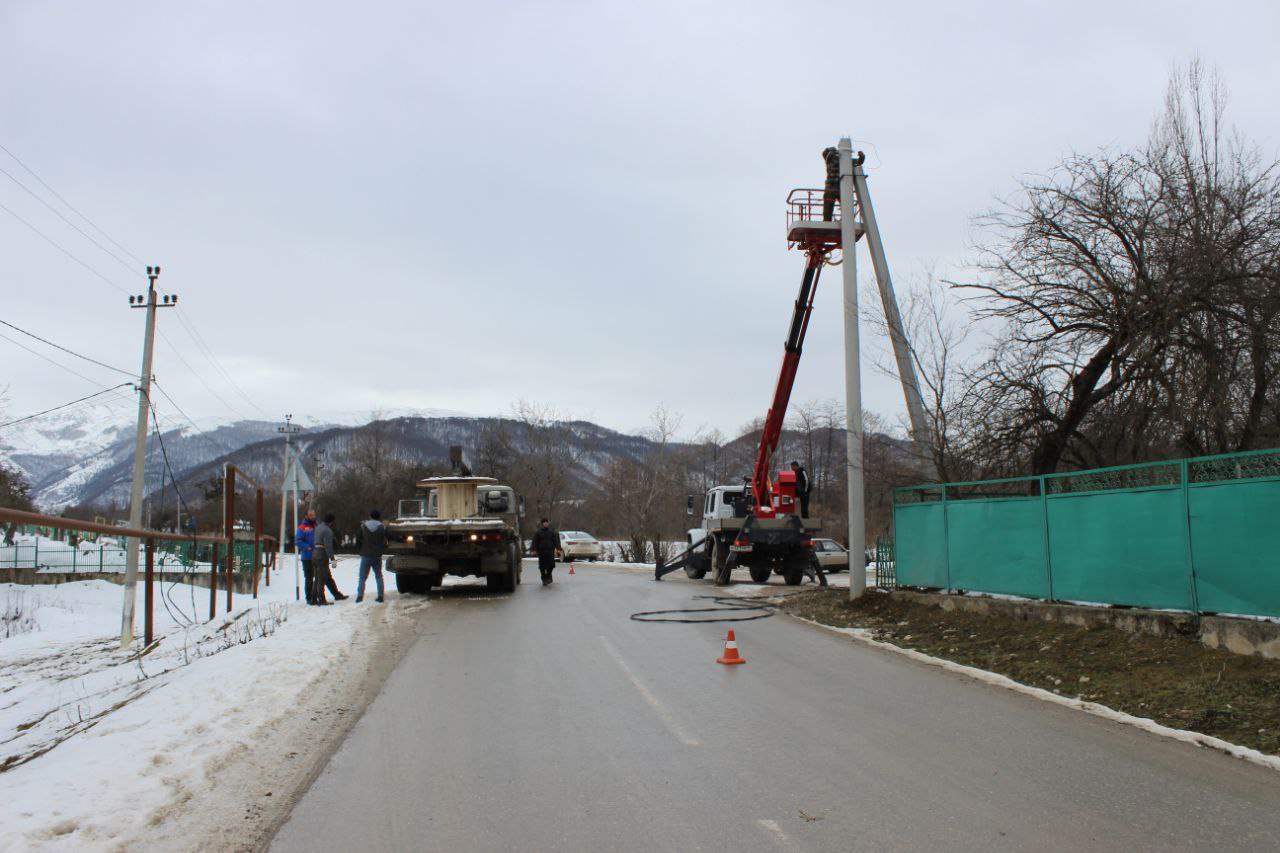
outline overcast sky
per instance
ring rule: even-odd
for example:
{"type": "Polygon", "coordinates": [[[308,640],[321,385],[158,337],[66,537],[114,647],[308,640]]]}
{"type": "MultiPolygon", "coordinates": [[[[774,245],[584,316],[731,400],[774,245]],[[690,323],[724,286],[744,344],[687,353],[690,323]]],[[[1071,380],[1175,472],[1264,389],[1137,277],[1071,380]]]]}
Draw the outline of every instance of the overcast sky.
{"type": "MultiPolygon", "coordinates": [[[[179,407],[194,417],[261,417],[416,407],[501,415],[520,398],[628,431],[643,427],[657,404],[682,415],[684,434],[715,426],[728,433],[765,413],[803,263],[784,243],[784,200],[790,187],[821,185],[821,149],[846,134],[868,152],[867,169],[890,264],[902,286],[931,265],[943,273],[963,270],[974,216],[1011,191],[1019,174],[1047,170],[1068,151],[1140,144],[1159,109],[1171,67],[1197,56],[1220,72],[1230,92],[1229,119],[1274,157],[1279,139],[1280,5],[1270,2],[1158,3],[544,2],[540,3],[60,2],[0,0],[0,143],[122,247],[117,249],[0,150],[0,165],[126,263],[113,258],[0,173],[0,318],[105,363],[137,371],[144,312],[129,310],[125,294],[144,290],[143,262],[162,265],[161,291],[180,293],[180,311],[161,311],[154,373],[179,407]]],[[[0,377],[10,418],[63,403],[127,379],[0,328],[0,333],[85,375],[79,378],[0,338],[0,377]]],[[[839,275],[824,278],[793,401],[844,396],[839,275]]],[[[895,419],[903,408],[897,385],[868,372],[863,405],[895,419]]]]}

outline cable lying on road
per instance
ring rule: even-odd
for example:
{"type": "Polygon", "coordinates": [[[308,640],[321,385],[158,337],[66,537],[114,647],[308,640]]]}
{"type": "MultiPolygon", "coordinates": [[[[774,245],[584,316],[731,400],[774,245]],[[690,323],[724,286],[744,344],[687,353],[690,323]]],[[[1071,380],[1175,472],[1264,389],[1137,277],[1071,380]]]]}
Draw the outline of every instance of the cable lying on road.
{"type": "Polygon", "coordinates": [[[768,618],[774,615],[779,605],[778,600],[797,593],[790,593],[760,597],[743,597],[724,595],[696,595],[693,600],[709,600],[718,605],[713,607],[674,609],[640,612],[631,614],[630,619],[635,621],[696,624],[707,623],[751,621],[768,618]],[[718,616],[698,616],[694,618],[681,617],[675,614],[723,614],[718,616]]]}

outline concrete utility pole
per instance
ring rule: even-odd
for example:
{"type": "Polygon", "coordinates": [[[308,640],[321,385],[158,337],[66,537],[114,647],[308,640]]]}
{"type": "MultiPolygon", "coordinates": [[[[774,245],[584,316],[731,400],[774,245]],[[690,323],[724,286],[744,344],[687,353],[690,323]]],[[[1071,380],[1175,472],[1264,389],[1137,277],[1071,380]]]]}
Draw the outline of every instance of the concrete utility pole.
{"type": "MultiPolygon", "coordinates": [[[[142,522],[147,434],[150,415],[150,392],[156,313],[157,307],[174,307],[177,303],[177,296],[164,295],[162,304],[158,302],[155,282],[160,273],[160,266],[147,266],[149,283],[147,296],[129,296],[130,307],[146,309],[143,355],[139,386],[139,402],[130,509],[129,526],[135,529],[141,527],[142,522]]],[[[133,640],[134,614],[140,542],[129,540],[126,546],[126,568],[124,582],[121,633],[121,647],[127,647],[133,640]]]]}
{"type": "MultiPolygon", "coordinates": [[[[291,436],[302,429],[291,424],[292,415],[287,413],[285,424],[277,428],[277,432],[283,434],[285,442],[282,475],[280,529],[278,566],[283,566],[286,541],[286,523],[287,501],[292,469],[290,455],[291,436]]],[[[295,572],[295,600],[300,597],[296,570],[295,572]]],[[[297,520],[296,491],[294,501],[294,521],[296,530],[297,520]]]]}
{"type": "Polygon", "coordinates": [[[927,479],[933,481],[938,479],[932,430],[926,416],[913,358],[896,299],[882,242],[860,157],[853,165],[852,177],[860,217],[865,233],[905,399],[916,453],[927,479]]]}
{"type": "Polygon", "coordinates": [[[844,137],[838,142],[839,160],[839,191],[845,331],[846,435],[850,600],[860,597],[865,591],[865,523],[863,454],[864,435],[861,404],[858,288],[856,262],[857,227],[851,139],[844,137]]]}

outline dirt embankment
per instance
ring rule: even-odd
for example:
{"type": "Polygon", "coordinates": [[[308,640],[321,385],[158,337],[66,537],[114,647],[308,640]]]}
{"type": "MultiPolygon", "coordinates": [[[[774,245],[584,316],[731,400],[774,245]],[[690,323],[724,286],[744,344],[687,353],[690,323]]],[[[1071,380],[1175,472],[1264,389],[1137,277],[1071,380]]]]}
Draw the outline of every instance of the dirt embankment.
{"type": "Polygon", "coordinates": [[[1192,637],[1159,638],[1125,633],[1111,628],[1090,628],[961,612],[951,612],[873,591],[851,603],[844,592],[815,590],[786,598],[783,609],[797,616],[833,626],[869,629],[876,639],[952,661],[1002,674],[1021,683],[1094,702],[1174,728],[1203,733],[1270,754],[1280,753],[1280,660],[1248,657],[1205,647],[1192,637]]]}

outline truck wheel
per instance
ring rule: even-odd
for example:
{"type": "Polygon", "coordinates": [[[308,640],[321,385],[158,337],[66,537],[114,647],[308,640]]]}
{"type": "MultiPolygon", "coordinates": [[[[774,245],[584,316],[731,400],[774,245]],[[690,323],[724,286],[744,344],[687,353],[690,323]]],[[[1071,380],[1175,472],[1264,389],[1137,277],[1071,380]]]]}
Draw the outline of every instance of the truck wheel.
{"type": "Polygon", "coordinates": [[[756,565],[750,566],[750,574],[753,582],[760,584],[767,583],[772,574],[772,570],[770,566],[766,565],[762,566],[756,565]]]}
{"type": "Polygon", "coordinates": [[[521,584],[522,566],[522,562],[515,542],[509,544],[508,557],[508,561],[514,580],[512,591],[514,591],[514,586],[521,584]]]}
{"type": "Polygon", "coordinates": [[[403,594],[408,594],[414,591],[412,579],[407,575],[398,571],[395,575],[396,588],[398,593],[403,594]]]}
{"type": "Polygon", "coordinates": [[[803,579],[804,575],[803,569],[795,568],[788,568],[784,574],[784,580],[787,586],[793,586],[800,585],[803,579]]]}
{"type": "Polygon", "coordinates": [[[716,585],[724,586],[730,583],[732,568],[728,561],[729,553],[726,545],[718,540],[713,539],[710,548],[710,563],[714,571],[713,580],[716,585]]]}

